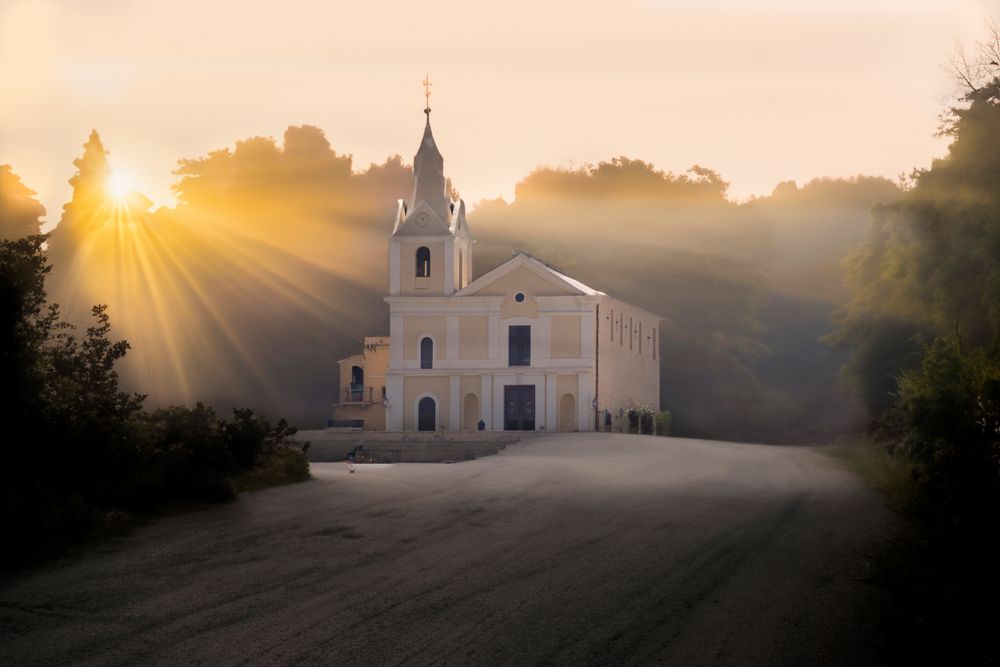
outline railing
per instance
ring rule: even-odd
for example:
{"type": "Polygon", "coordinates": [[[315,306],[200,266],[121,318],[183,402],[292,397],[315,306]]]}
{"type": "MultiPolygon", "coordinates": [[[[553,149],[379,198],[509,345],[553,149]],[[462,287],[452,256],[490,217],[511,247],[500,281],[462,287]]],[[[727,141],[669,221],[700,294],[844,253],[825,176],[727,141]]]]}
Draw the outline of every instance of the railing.
{"type": "Polygon", "coordinates": [[[348,403],[372,403],[381,402],[381,396],[376,397],[375,388],[371,386],[367,387],[360,385],[351,384],[348,389],[344,390],[343,402],[348,403]]]}

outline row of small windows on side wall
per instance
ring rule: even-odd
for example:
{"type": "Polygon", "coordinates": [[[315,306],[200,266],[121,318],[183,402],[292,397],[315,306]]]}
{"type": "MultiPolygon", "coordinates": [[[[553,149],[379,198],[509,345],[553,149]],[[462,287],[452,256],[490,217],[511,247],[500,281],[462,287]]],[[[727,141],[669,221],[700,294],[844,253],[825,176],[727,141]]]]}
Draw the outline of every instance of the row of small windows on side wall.
{"type": "MultiPolygon", "coordinates": [[[[612,343],[616,338],[616,328],[618,333],[617,339],[620,346],[624,346],[626,337],[628,338],[628,345],[630,350],[636,350],[635,342],[638,342],[637,350],[639,355],[643,354],[643,325],[641,321],[628,316],[627,325],[625,315],[620,313],[616,318],[614,309],[610,309],[612,313],[604,318],[609,321],[609,338],[612,343]]],[[[657,328],[648,328],[645,336],[647,349],[651,351],[653,360],[657,359],[657,349],[658,345],[657,328]]]]}

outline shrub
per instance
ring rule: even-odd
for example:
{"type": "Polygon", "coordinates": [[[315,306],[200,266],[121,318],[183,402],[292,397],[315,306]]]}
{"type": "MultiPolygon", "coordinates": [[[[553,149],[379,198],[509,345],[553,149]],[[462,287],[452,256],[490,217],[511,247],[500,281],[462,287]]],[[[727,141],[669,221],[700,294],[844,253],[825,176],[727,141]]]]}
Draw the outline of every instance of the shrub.
{"type": "Polygon", "coordinates": [[[672,420],[672,415],[670,411],[660,411],[656,416],[656,433],[660,436],[668,436],[670,432],[672,420]]]}
{"type": "Polygon", "coordinates": [[[964,349],[960,341],[953,337],[941,337],[927,347],[920,368],[902,373],[899,380],[896,406],[881,420],[880,438],[913,460],[920,485],[921,511],[937,514],[951,523],[1000,518],[1000,362],[986,350],[980,348],[964,349]]]}
{"type": "Polygon", "coordinates": [[[304,452],[297,448],[281,446],[266,454],[258,466],[251,470],[245,472],[235,478],[235,486],[238,491],[253,491],[273,486],[303,481],[309,478],[310,474],[309,464],[304,452]]]}

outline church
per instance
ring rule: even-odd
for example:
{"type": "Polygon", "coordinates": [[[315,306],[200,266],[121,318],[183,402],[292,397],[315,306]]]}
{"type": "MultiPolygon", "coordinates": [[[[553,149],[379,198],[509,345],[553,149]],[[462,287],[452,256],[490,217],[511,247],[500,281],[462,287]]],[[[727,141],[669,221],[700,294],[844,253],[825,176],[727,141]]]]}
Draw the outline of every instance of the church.
{"type": "Polygon", "coordinates": [[[658,333],[660,318],[561,273],[539,259],[519,252],[500,266],[473,280],[474,239],[462,200],[451,201],[447,193],[442,156],[432,135],[429,107],[424,132],[413,163],[413,189],[408,199],[399,201],[389,244],[389,336],[366,337],[362,353],[340,360],[341,390],[329,425],[392,431],[528,430],[545,431],[600,431],[621,419],[631,405],[643,403],[659,410],[660,355],[658,333]]]}

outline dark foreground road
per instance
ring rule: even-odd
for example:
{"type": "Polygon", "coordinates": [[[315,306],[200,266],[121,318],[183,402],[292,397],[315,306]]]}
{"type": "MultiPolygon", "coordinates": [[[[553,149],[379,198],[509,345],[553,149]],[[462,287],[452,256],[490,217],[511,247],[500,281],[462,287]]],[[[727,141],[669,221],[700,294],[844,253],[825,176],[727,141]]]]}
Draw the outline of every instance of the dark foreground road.
{"type": "Polygon", "coordinates": [[[313,482],[243,496],[234,504],[165,519],[122,540],[0,582],[0,663],[14,665],[119,664],[598,664],[855,665],[875,663],[879,595],[863,582],[866,551],[890,521],[878,498],[826,457],[805,449],[590,434],[546,437],[509,448],[499,456],[456,465],[422,464],[360,467],[352,476],[339,464],[315,464],[313,482]]]}

